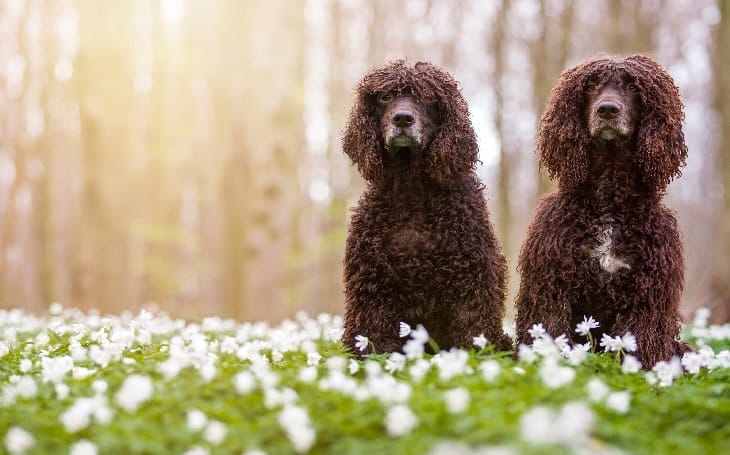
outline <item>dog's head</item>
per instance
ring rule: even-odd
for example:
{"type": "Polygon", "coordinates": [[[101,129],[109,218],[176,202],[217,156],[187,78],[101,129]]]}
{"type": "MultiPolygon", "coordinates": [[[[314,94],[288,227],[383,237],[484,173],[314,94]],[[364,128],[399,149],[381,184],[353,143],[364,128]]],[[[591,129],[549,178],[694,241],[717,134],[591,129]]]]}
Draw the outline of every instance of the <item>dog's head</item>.
{"type": "Polygon", "coordinates": [[[386,173],[401,166],[421,167],[438,185],[447,186],[472,171],[478,158],[477,142],[469,117],[467,106],[458,88],[457,82],[445,71],[429,63],[420,62],[411,67],[400,59],[370,71],[357,86],[355,101],[342,137],[343,150],[354,162],[365,179],[374,183],[382,179],[386,173]]]}
{"type": "Polygon", "coordinates": [[[644,184],[655,191],[662,191],[673,178],[681,174],[680,169],[686,162],[687,151],[682,130],[683,108],[678,89],[666,71],[651,58],[639,54],[624,58],[600,58],[588,61],[564,72],[554,87],[539,126],[537,146],[541,167],[547,170],[551,178],[557,178],[562,187],[575,187],[586,181],[591,161],[599,150],[620,150],[629,152],[627,158],[635,165],[644,184]]]}

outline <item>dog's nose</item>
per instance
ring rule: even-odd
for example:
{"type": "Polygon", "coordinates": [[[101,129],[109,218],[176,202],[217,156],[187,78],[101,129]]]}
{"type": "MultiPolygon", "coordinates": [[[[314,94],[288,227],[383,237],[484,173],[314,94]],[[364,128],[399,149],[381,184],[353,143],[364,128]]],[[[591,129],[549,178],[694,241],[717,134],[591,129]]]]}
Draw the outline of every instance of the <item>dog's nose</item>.
{"type": "Polygon", "coordinates": [[[412,125],[415,121],[415,115],[411,111],[402,110],[404,111],[399,111],[394,114],[393,118],[393,122],[396,126],[401,127],[407,127],[412,125]]]}
{"type": "Polygon", "coordinates": [[[617,103],[609,101],[604,101],[599,104],[597,111],[600,117],[607,119],[611,119],[617,116],[621,109],[621,106],[617,103]]]}

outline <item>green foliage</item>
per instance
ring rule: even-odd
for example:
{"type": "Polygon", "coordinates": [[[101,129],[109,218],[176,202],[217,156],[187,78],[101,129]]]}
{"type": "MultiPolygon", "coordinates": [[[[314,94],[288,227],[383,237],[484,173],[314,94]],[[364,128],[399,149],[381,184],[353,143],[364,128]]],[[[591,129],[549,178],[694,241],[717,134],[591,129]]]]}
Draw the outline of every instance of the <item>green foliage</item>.
{"type": "MultiPolygon", "coordinates": [[[[390,406],[373,397],[359,400],[335,390],[322,390],[320,381],[331,373],[326,360],[337,357],[351,359],[340,343],[321,339],[315,345],[322,358],[317,364],[317,379],[307,383],[298,377],[301,370],[307,366],[307,354],[301,350],[285,351],[280,361],[271,361],[271,370],[279,379],[277,389],[290,388],[298,394],[296,404],[307,410],[317,437],[309,453],[358,454],[392,453],[423,454],[449,440],[474,448],[497,446],[526,454],[598,453],[671,454],[720,454],[730,446],[730,369],[701,370],[698,374],[685,374],[668,387],[649,384],[642,373],[623,374],[613,355],[589,353],[587,360],[575,368],[576,376],[570,384],[555,389],[547,388],[540,376],[540,362],[529,364],[500,353],[469,351],[468,366],[471,370],[444,381],[433,366],[421,381],[414,380],[407,369],[392,374],[396,381],[408,384],[412,393],[405,403],[419,419],[411,432],[399,437],[388,436],[383,422],[390,406]],[[589,404],[595,418],[587,442],[576,447],[568,445],[534,445],[526,441],[520,423],[525,413],[539,405],[554,409],[575,401],[589,404]],[[629,411],[623,415],[600,401],[590,401],[586,384],[597,377],[613,391],[630,391],[631,401],[629,411]],[[470,401],[466,411],[454,414],[447,411],[444,392],[461,386],[469,392],[470,401]],[[478,365],[487,360],[496,360],[501,370],[492,383],[484,379],[478,365]]],[[[237,373],[254,368],[252,361],[218,348],[225,338],[237,335],[227,330],[204,332],[210,352],[215,352],[217,374],[207,382],[193,366],[182,369],[177,375],[166,380],[158,366],[170,357],[171,336],[156,335],[150,343],[130,343],[121,356],[102,368],[92,360],[76,361],[74,365],[97,371],[84,379],[73,379],[70,372],[63,380],[70,388],[69,396],[59,400],[52,382],[43,383],[39,358],[68,355],[72,335],[48,329],[49,343],[38,345],[33,341],[39,330],[19,331],[16,340],[4,339],[10,351],[0,359],[0,392],[11,387],[20,376],[31,375],[39,387],[33,398],[17,397],[7,402],[7,392],[0,394],[0,440],[11,427],[21,427],[36,440],[28,454],[68,453],[70,445],[83,438],[94,443],[101,454],[181,454],[195,446],[205,447],[212,453],[238,453],[259,448],[270,454],[295,453],[290,440],[278,420],[281,405],[267,406],[263,386],[246,393],[239,393],[234,384],[237,373]],[[107,397],[114,416],[108,424],[93,422],[76,433],[69,433],[59,418],[79,398],[95,395],[92,384],[100,379],[108,384],[107,397]],[[119,407],[114,396],[130,373],[150,376],[155,387],[151,398],[131,413],[119,407]],[[211,420],[223,422],[229,430],[224,440],[218,445],[206,442],[201,432],[188,429],[186,415],[192,409],[200,410],[211,420]],[[21,359],[34,360],[30,371],[21,372],[21,359]]],[[[346,368],[342,373],[362,386],[366,381],[365,363],[375,361],[384,367],[388,357],[380,355],[357,361],[359,370],[352,375],[346,368]]],[[[75,339],[85,348],[95,345],[93,329],[75,339]]],[[[730,347],[728,339],[713,342],[716,351],[730,347]]],[[[260,351],[268,359],[273,357],[271,348],[260,351]]]]}

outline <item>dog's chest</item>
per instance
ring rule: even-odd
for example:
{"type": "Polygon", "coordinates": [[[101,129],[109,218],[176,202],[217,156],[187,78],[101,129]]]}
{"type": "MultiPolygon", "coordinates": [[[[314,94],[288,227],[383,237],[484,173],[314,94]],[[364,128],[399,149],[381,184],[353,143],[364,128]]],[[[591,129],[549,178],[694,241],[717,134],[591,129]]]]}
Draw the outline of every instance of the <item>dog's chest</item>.
{"type": "Polygon", "coordinates": [[[614,230],[611,225],[604,225],[598,234],[593,238],[591,243],[584,248],[585,251],[592,259],[597,261],[602,270],[610,274],[614,274],[622,270],[630,270],[631,267],[627,259],[616,254],[616,238],[614,230]]]}

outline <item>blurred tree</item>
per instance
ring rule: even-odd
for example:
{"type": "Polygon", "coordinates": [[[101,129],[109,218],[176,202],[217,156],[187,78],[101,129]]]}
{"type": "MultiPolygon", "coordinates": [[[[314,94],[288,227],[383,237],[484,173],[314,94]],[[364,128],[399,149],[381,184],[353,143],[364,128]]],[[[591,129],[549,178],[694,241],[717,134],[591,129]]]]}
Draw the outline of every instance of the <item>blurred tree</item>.
{"type": "Polygon", "coordinates": [[[715,29],[715,35],[713,51],[713,75],[715,87],[715,108],[719,119],[717,157],[717,166],[723,188],[722,201],[718,222],[718,248],[716,248],[714,265],[712,269],[713,276],[711,294],[711,304],[713,319],[719,322],[730,320],[730,59],[727,52],[730,47],[730,0],[718,0],[720,19],[715,29]]]}

